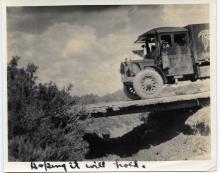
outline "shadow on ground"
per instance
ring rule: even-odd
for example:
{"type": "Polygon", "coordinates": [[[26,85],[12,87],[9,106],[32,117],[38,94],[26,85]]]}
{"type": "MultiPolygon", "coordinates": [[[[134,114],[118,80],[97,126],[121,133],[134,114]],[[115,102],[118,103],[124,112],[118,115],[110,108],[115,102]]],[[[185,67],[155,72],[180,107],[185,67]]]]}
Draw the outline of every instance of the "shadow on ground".
{"type": "Polygon", "coordinates": [[[96,133],[88,133],[84,135],[83,139],[89,143],[89,151],[86,155],[86,159],[93,159],[103,157],[109,155],[107,154],[112,154],[117,155],[121,157],[127,157],[131,156],[136,153],[141,149],[146,149],[152,146],[158,145],[171,139],[175,137],[180,133],[189,134],[193,133],[190,127],[185,125],[185,120],[190,116],[196,112],[199,108],[193,108],[195,109],[187,110],[166,111],[154,113],[149,114],[147,121],[143,124],[135,128],[131,131],[121,137],[113,138],[104,137],[104,138],[99,137],[96,133]]]}

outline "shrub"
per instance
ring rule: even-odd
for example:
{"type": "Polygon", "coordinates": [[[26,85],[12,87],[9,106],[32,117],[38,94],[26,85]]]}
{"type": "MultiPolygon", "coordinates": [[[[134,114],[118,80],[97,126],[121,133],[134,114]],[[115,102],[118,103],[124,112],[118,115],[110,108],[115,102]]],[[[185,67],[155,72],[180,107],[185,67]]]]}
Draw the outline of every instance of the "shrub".
{"type": "Polygon", "coordinates": [[[13,57],[8,66],[8,128],[9,150],[9,161],[38,161],[43,160],[54,161],[77,160],[82,160],[87,151],[88,146],[82,139],[84,132],[76,121],[71,121],[75,115],[68,112],[69,108],[77,102],[69,94],[72,84],[61,90],[57,87],[55,83],[51,82],[44,84],[36,82],[37,78],[36,74],[38,67],[33,64],[28,64],[26,68],[19,68],[18,65],[19,57],[13,57]]]}

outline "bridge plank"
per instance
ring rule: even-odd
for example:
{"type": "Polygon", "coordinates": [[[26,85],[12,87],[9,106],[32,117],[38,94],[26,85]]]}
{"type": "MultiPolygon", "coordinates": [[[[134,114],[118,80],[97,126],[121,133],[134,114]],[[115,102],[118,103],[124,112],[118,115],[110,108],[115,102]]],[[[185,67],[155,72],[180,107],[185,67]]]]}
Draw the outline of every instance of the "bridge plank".
{"type": "MultiPolygon", "coordinates": [[[[171,96],[169,97],[157,98],[142,100],[122,101],[118,102],[102,103],[95,104],[91,104],[83,106],[81,114],[96,118],[103,117],[114,116],[118,115],[129,114],[145,112],[154,112],[159,111],[174,110],[178,109],[191,108],[197,106],[203,106],[209,104],[210,100],[210,93],[208,92],[204,92],[202,93],[198,93],[186,95],[171,96]]],[[[74,106],[70,111],[70,112],[76,110],[76,106],[74,106]]]]}

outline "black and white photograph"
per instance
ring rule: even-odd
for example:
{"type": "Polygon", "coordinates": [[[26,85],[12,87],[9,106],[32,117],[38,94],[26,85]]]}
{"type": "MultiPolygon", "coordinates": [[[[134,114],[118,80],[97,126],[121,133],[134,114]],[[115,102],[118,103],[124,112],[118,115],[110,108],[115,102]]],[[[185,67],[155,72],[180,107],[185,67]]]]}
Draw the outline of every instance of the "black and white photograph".
{"type": "Polygon", "coordinates": [[[139,167],[143,170],[147,165],[148,161],[209,161],[213,160],[213,144],[212,140],[215,130],[213,132],[210,98],[212,91],[211,63],[215,62],[216,57],[211,52],[211,41],[210,4],[147,4],[93,5],[23,6],[6,6],[7,74],[7,116],[7,133],[7,162],[16,163],[27,162],[31,163],[29,170],[36,171],[49,171],[55,168],[60,168],[64,171],[81,171],[68,169],[72,165],[79,167],[78,162],[85,161],[93,162],[93,166],[86,165],[86,168],[105,168],[108,161],[115,162],[116,168],[139,167]],[[66,162],[70,165],[52,165],[53,162],[66,162]],[[142,165],[138,161],[147,163],[142,165]],[[37,164],[43,162],[45,166],[37,164]]]}

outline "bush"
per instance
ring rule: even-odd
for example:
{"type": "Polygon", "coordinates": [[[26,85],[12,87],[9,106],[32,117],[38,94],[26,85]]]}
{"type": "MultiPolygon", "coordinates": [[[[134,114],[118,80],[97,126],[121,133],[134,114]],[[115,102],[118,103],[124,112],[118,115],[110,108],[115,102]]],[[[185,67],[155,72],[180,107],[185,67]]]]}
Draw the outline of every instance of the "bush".
{"type": "Polygon", "coordinates": [[[44,160],[51,161],[80,160],[84,159],[88,146],[82,139],[84,132],[79,125],[74,119],[77,118],[76,115],[70,114],[67,110],[77,102],[69,93],[72,87],[72,84],[61,90],[59,90],[55,83],[51,82],[44,84],[36,82],[37,78],[36,74],[38,67],[33,64],[28,64],[26,68],[19,68],[18,65],[19,57],[13,57],[8,66],[8,128],[9,150],[9,161],[40,161],[44,160]]]}

